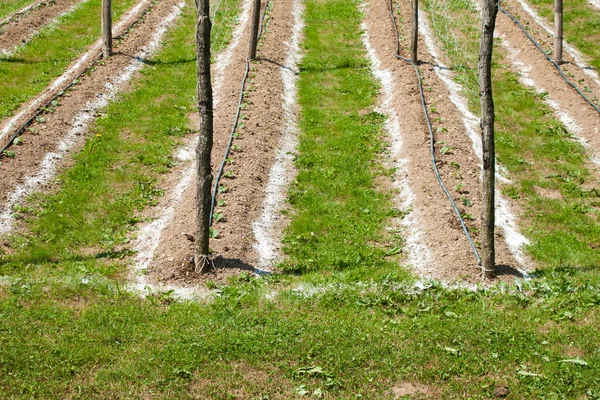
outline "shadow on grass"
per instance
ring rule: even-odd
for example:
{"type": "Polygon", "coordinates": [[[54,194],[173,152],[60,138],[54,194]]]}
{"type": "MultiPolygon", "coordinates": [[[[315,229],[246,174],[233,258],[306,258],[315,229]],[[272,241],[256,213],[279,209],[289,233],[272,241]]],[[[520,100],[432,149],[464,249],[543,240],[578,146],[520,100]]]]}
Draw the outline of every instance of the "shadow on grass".
{"type": "Polygon", "coordinates": [[[498,264],[500,265],[496,265],[495,271],[495,275],[498,276],[513,276],[519,278],[524,278],[523,274],[517,270],[517,269],[509,265],[503,264],[498,264]]]}
{"type": "Polygon", "coordinates": [[[214,260],[214,270],[234,270],[245,271],[253,273],[261,276],[266,275],[271,275],[273,272],[263,270],[255,267],[239,259],[235,258],[226,258],[219,256],[214,260]]]}

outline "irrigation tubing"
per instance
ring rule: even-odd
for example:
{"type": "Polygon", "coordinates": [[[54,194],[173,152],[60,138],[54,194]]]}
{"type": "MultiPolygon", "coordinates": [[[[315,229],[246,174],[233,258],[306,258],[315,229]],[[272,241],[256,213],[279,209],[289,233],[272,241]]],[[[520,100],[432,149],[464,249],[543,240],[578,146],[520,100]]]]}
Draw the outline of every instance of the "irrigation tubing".
{"type": "MultiPolygon", "coordinates": [[[[250,62],[247,56],[245,60],[246,69],[242,81],[238,101],[237,109],[233,124],[230,133],[228,144],[225,151],[224,156],[215,179],[211,201],[211,205],[209,217],[209,226],[212,226],[213,219],[213,215],[215,207],[219,184],[223,174],[225,166],[229,156],[233,142],[234,137],[237,129],[241,112],[245,88],[250,70],[250,62]]],[[[263,9],[259,30],[257,37],[257,41],[259,40],[262,34],[267,8],[271,0],[267,0],[263,9]]]]}
{"type": "MultiPolygon", "coordinates": [[[[102,58],[102,51],[100,53],[92,62],[92,63],[85,68],[64,88],[58,92],[45,104],[36,110],[36,112],[19,127],[13,134],[5,145],[0,150],[0,159],[6,155],[5,151],[12,146],[16,138],[22,135],[25,129],[40,115],[48,111],[54,101],[63,95],[79,82],[80,78],[93,68],[102,58]]],[[[117,37],[122,38],[126,32],[128,32],[133,26],[135,24],[145,17],[156,4],[159,1],[154,1],[145,10],[136,21],[132,22],[122,34],[117,37]]]]}
{"type": "Polygon", "coordinates": [[[21,136],[24,131],[38,116],[47,111],[52,104],[52,102],[62,96],[70,89],[79,82],[79,79],[98,63],[98,62],[102,57],[102,53],[94,59],[94,61],[79,74],[63,89],[55,95],[46,103],[42,106],[36,110],[36,112],[19,127],[10,138],[8,142],[0,150],[0,158],[5,157],[5,152],[14,142],[17,137],[21,136]]]}
{"type": "Polygon", "coordinates": [[[565,81],[569,85],[576,90],[579,95],[599,113],[600,113],[600,108],[596,105],[589,99],[585,95],[582,91],[565,76],[562,70],[559,65],[555,61],[551,59],[541,46],[529,33],[523,25],[519,22],[517,18],[512,15],[502,7],[499,1],[499,10],[515,22],[515,23],[525,34],[528,38],[542,53],[546,58],[556,68],[560,75],[565,81]]]}
{"type": "Polygon", "coordinates": [[[18,11],[7,18],[1,21],[0,22],[0,27],[2,27],[8,24],[13,20],[21,16],[23,16],[34,10],[39,8],[50,4],[50,1],[48,1],[44,0],[26,7],[18,11]]]}
{"type": "Polygon", "coordinates": [[[434,143],[435,139],[425,99],[421,75],[416,64],[411,60],[400,55],[400,38],[397,25],[395,18],[393,6],[393,0],[389,0],[389,7],[390,15],[393,25],[396,38],[396,50],[395,57],[408,63],[413,67],[417,77],[421,103],[427,126],[429,131],[430,141],[430,155],[434,172],[441,187],[449,200],[452,207],[459,221],[466,238],[472,249],[478,265],[481,266],[481,259],[477,249],[471,237],[455,202],[446,187],[440,175],[436,160],[434,143]]]}

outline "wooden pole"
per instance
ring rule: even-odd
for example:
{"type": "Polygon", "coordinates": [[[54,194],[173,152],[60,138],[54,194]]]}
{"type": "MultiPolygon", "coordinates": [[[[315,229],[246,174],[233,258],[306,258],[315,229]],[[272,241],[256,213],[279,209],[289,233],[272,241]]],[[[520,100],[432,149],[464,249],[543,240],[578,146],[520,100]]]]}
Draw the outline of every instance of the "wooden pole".
{"type": "Polygon", "coordinates": [[[554,51],[553,60],[557,63],[561,63],[563,54],[563,0],[555,0],[555,6],[554,25],[555,29],[554,42],[554,51]]]}
{"type": "Polygon", "coordinates": [[[260,22],[260,12],[261,0],[254,0],[253,12],[252,17],[251,36],[250,38],[249,57],[250,60],[254,60],[256,58],[256,54],[258,41],[258,34],[260,22]]]}
{"type": "Polygon", "coordinates": [[[411,58],[412,62],[416,64],[418,60],[417,52],[418,46],[418,0],[411,0],[411,44],[410,42],[411,58]]]}
{"type": "Polygon", "coordinates": [[[200,126],[199,139],[196,151],[197,163],[197,176],[196,219],[195,258],[195,267],[197,272],[204,273],[209,270],[210,264],[208,259],[210,230],[209,221],[211,205],[211,187],[213,179],[211,172],[211,156],[213,141],[213,104],[210,63],[211,59],[210,45],[211,23],[209,15],[209,0],[195,0],[197,13],[196,26],[197,70],[198,77],[197,88],[198,107],[200,120],[200,126]]]}
{"type": "Polygon", "coordinates": [[[482,205],[481,239],[482,251],[482,266],[484,277],[490,278],[494,277],[495,263],[495,244],[494,240],[495,220],[495,157],[494,134],[494,105],[492,93],[492,67],[493,39],[499,2],[495,0],[484,0],[482,6],[482,31],[480,43],[479,63],[478,67],[479,71],[480,100],[482,115],[480,123],[482,134],[483,158],[482,205]]]}
{"type": "Polygon", "coordinates": [[[103,57],[106,58],[112,55],[112,0],[102,0],[102,16],[101,20],[102,38],[102,49],[103,57]]]}

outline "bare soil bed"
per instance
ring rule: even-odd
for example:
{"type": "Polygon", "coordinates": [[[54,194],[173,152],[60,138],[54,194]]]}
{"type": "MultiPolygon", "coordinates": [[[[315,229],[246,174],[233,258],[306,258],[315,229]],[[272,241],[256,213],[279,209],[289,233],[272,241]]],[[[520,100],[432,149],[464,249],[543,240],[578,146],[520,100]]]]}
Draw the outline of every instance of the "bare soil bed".
{"type": "MultiPolygon", "coordinates": [[[[176,206],[173,218],[162,233],[161,240],[148,270],[150,281],[188,286],[207,280],[220,281],[243,270],[253,271],[257,258],[253,245],[252,223],[259,218],[265,193],[265,188],[278,143],[285,125],[282,94],[283,90],[281,68],[285,68],[286,44],[292,33],[292,0],[281,0],[272,3],[272,8],[267,17],[268,26],[262,35],[257,60],[252,62],[238,134],[226,168],[227,175],[222,178],[221,183],[227,190],[217,196],[222,203],[215,210],[224,217],[212,225],[220,234],[211,241],[211,248],[216,255],[214,272],[203,276],[194,273],[190,259],[193,255],[193,244],[183,235],[195,233],[195,184],[188,185],[181,201],[176,206]]],[[[245,59],[248,47],[249,29],[242,29],[243,33],[222,78],[223,85],[215,88],[215,98],[219,99],[215,111],[214,127],[215,132],[212,162],[214,175],[222,161],[237,107],[240,86],[245,69],[245,59]]],[[[165,183],[172,188],[186,166],[182,165],[165,179],[165,183]]],[[[192,126],[197,127],[194,114],[190,119],[192,126]]],[[[158,208],[169,206],[167,198],[158,208]]],[[[156,210],[149,210],[149,216],[156,215],[156,210]]]]}
{"type": "MultiPolygon", "coordinates": [[[[396,39],[390,18],[388,0],[370,0],[365,10],[367,29],[372,45],[382,63],[381,67],[390,71],[393,75],[395,96],[392,102],[398,116],[403,139],[404,154],[408,161],[407,180],[415,195],[412,212],[418,213],[424,234],[423,241],[431,251],[431,262],[426,265],[417,266],[417,273],[451,282],[461,281],[472,283],[480,282],[481,271],[457,219],[433,172],[429,149],[429,135],[420,102],[417,80],[412,66],[407,62],[395,59],[396,39]]],[[[480,170],[478,159],[466,134],[461,114],[450,100],[448,90],[435,74],[433,61],[421,37],[419,43],[419,66],[424,80],[425,94],[435,132],[437,165],[443,180],[462,214],[468,214],[473,218],[465,221],[474,240],[479,240],[476,230],[479,226],[481,209],[480,170]],[[470,201],[471,207],[464,206],[463,197],[470,201]],[[443,155],[440,149],[444,147],[451,149],[443,155]]],[[[511,275],[520,275],[515,269],[518,265],[510,253],[503,239],[497,240],[497,263],[501,265],[499,279],[513,280],[511,275]]],[[[401,38],[409,38],[409,20],[397,21],[401,38]]],[[[410,5],[408,1],[400,1],[400,15],[410,15],[410,5]]],[[[501,239],[503,233],[497,229],[497,237],[501,239]]],[[[406,50],[402,49],[401,54],[407,56],[406,50]]]]}

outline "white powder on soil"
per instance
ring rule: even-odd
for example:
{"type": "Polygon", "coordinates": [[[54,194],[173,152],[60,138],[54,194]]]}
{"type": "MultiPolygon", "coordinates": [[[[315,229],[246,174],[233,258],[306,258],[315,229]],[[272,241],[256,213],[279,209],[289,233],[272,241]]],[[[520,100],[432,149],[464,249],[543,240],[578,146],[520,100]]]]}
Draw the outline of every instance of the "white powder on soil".
{"type": "MultiPolygon", "coordinates": [[[[395,199],[397,207],[402,210],[412,210],[415,196],[408,182],[409,160],[404,158],[402,134],[398,115],[393,105],[394,98],[397,94],[396,83],[390,70],[383,68],[375,50],[371,44],[368,31],[369,27],[363,22],[362,27],[363,33],[362,38],[368,54],[373,74],[381,84],[382,89],[381,103],[378,107],[378,111],[387,116],[385,126],[391,141],[391,157],[397,169],[394,184],[399,191],[399,196],[395,199]]],[[[425,243],[420,213],[414,209],[400,221],[406,235],[406,241],[405,246],[407,251],[409,264],[418,272],[426,274],[431,263],[431,252],[425,243]]]]}
{"type": "Polygon", "coordinates": [[[285,65],[280,69],[284,88],[283,97],[284,101],[283,105],[285,125],[280,140],[274,163],[271,168],[268,181],[265,190],[265,197],[260,218],[252,224],[255,238],[254,248],[258,256],[258,266],[269,271],[280,255],[279,250],[281,239],[279,235],[281,227],[276,227],[277,222],[282,222],[281,211],[285,203],[285,193],[295,175],[293,160],[293,153],[297,146],[297,141],[298,128],[295,110],[297,95],[298,65],[302,57],[300,50],[300,40],[304,25],[303,17],[304,7],[301,0],[294,0],[292,7],[292,12],[294,19],[291,40],[287,45],[288,49],[285,65]]]}

